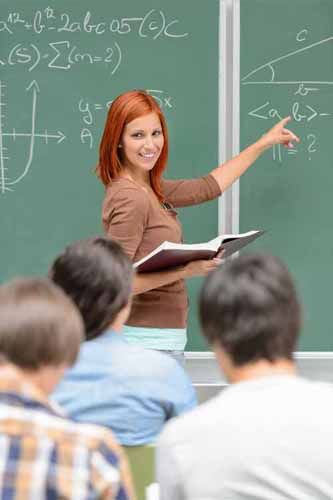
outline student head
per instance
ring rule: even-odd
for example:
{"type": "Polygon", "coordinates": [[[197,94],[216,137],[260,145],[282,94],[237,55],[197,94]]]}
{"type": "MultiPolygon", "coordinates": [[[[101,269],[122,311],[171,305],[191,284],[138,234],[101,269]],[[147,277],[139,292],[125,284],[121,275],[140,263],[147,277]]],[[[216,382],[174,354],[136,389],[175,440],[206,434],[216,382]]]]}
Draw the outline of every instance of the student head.
{"type": "Polygon", "coordinates": [[[281,261],[273,256],[256,254],[239,257],[227,262],[208,276],[201,291],[200,304],[200,315],[203,333],[218,354],[222,352],[230,361],[234,367],[241,367],[263,361],[273,364],[278,361],[285,360],[292,361],[299,333],[301,319],[300,306],[292,279],[287,269],[281,261]]]}
{"type": "Polygon", "coordinates": [[[80,311],[85,325],[86,339],[90,340],[97,337],[110,327],[119,331],[128,316],[130,308],[130,299],[133,275],[132,263],[124,253],[119,244],[109,239],[99,237],[76,242],[68,246],[55,260],[52,265],[49,273],[51,278],[73,301],[80,311]]]}
{"type": "Polygon", "coordinates": [[[166,165],[168,154],[168,136],[165,118],[155,99],[146,92],[141,90],[134,90],[123,93],[113,101],[108,113],[100,147],[98,173],[103,183],[107,185],[118,176],[125,165],[130,163],[131,167],[149,170],[151,185],[158,198],[163,202],[160,180],[166,165]],[[147,155],[142,156],[145,151],[147,155]]]}
{"type": "Polygon", "coordinates": [[[75,362],[83,337],[84,328],[80,314],[72,302],[60,289],[47,279],[22,278],[13,280],[0,286],[0,353],[7,361],[23,372],[26,378],[31,380],[46,394],[52,391],[64,372],[68,368],[75,362]]]}

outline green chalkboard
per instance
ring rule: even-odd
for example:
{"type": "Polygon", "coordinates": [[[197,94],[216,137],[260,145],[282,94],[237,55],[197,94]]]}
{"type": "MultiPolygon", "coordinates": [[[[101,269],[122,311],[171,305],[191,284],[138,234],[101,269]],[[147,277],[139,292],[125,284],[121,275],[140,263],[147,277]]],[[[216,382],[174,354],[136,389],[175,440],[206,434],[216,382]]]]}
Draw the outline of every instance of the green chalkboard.
{"type": "Polygon", "coordinates": [[[333,254],[332,213],[333,163],[332,151],[333,109],[333,1],[326,0],[240,0],[240,142],[242,147],[251,142],[280,117],[291,115],[293,120],[290,126],[301,138],[302,142],[291,150],[277,147],[263,156],[240,181],[240,230],[252,227],[263,228],[268,231],[267,235],[252,246],[251,250],[258,249],[268,251],[281,257],[287,264],[295,277],[304,307],[304,328],[299,350],[310,351],[333,351],[332,314],[332,260],[333,254]]]}
{"type": "MultiPolygon", "coordinates": [[[[169,178],[188,178],[205,174],[217,164],[218,146],[218,45],[219,1],[200,2],[168,0],[117,0],[113,1],[67,0],[48,1],[40,0],[2,0],[0,16],[0,230],[1,246],[0,281],[19,275],[44,274],[55,255],[68,243],[74,240],[102,233],[100,214],[103,191],[93,172],[98,156],[98,146],[108,107],[115,96],[129,89],[140,88],[148,90],[160,103],[167,117],[170,132],[171,150],[168,173],[169,178]]],[[[217,234],[217,202],[199,207],[180,211],[186,240],[190,242],[210,239],[217,234]]],[[[189,349],[201,349],[194,305],[191,313],[189,349]]],[[[195,305],[198,280],[190,282],[191,304],[195,305]]]]}

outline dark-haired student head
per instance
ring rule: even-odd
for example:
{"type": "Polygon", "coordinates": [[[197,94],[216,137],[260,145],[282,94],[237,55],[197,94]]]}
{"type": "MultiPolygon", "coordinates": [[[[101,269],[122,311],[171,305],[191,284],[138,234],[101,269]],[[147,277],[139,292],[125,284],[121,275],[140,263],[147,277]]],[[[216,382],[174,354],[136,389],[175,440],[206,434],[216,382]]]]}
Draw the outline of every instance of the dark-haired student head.
{"type": "Polygon", "coordinates": [[[240,367],[262,361],[273,364],[282,360],[292,361],[300,330],[301,316],[300,306],[292,278],[285,265],[277,258],[267,255],[254,254],[240,257],[227,262],[208,276],[201,291],[200,304],[200,317],[204,335],[217,352],[225,353],[235,367],[240,367]]]}
{"type": "Polygon", "coordinates": [[[217,361],[230,384],[215,397],[180,419],[173,419],[163,430],[157,444],[156,457],[156,477],[164,498],[190,500],[194,498],[227,499],[273,499],[281,498],[330,500],[333,490],[332,462],[333,408],[332,388],[329,384],[308,380],[297,374],[297,368],[293,356],[300,328],[300,308],[292,277],[280,260],[270,255],[244,255],[225,263],[207,277],[201,294],[200,311],[203,332],[214,348],[217,361]],[[169,469],[172,462],[172,475],[169,469]]]}
{"type": "Polygon", "coordinates": [[[77,306],[82,315],[86,331],[86,339],[90,340],[99,336],[111,325],[114,330],[118,330],[127,318],[130,307],[130,299],[133,275],[132,263],[124,253],[119,244],[107,238],[97,237],[76,242],[68,246],[55,260],[52,265],[49,273],[52,280],[65,291],[77,306]]]}

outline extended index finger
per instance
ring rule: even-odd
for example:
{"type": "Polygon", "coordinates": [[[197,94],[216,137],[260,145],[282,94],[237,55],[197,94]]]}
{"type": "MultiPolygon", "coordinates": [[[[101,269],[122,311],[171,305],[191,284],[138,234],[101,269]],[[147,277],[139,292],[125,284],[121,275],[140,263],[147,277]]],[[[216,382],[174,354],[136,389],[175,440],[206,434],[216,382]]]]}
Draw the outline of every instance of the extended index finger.
{"type": "Polygon", "coordinates": [[[284,127],[291,119],[291,116],[288,116],[284,118],[279,122],[280,125],[284,127]]]}

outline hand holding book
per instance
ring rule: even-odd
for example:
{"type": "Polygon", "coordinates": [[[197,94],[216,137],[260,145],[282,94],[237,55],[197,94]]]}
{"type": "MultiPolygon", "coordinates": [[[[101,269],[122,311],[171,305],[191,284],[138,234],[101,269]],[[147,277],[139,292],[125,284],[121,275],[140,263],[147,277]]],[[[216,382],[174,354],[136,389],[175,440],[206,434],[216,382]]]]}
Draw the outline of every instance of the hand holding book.
{"type": "Polygon", "coordinates": [[[209,259],[193,260],[184,265],[183,270],[184,272],[182,277],[186,279],[194,277],[204,277],[219,266],[222,262],[222,258],[213,257],[215,258],[209,259]]]}
{"type": "Polygon", "coordinates": [[[223,251],[223,258],[227,258],[263,234],[265,231],[251,231],[243,234],[223,235],[218,237],[205,243],[193,244],[184,244],[174,243],[166,241],[141,260],[134,263],[134,267],[139,272],[144,272],[144,273],[163,270],[187,264],[188,262],[201,261],[215,258],[218,256],[222,256],[221,252],[223,251]]]}

